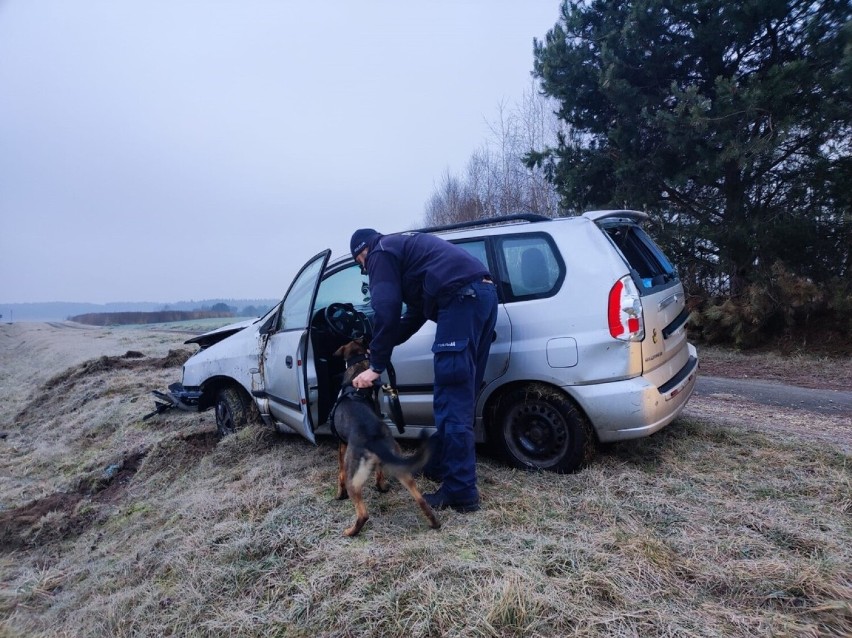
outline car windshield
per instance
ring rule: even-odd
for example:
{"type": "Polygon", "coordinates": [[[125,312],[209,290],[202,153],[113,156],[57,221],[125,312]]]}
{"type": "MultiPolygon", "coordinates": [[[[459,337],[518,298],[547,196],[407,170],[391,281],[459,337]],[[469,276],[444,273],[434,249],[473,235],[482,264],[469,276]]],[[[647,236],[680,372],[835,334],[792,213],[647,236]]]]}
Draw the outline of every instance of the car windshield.
{"type": "Polygon", "coordinates": [[[332,303],[350,303],[361,311],[368,311],[370,303],[370,297],[368,277],[361,274],[360,267],[356,264],[352,264],[325,277],[320,284],[315,304],[315,309],[319,309],[327,306],[332,303]]]}

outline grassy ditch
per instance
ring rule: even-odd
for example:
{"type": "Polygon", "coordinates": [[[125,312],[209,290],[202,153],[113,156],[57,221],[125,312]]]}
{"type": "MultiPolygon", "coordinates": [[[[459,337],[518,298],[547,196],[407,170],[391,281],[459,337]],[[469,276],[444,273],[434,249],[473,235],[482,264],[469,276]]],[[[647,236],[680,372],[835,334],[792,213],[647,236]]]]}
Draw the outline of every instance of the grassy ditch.
{"type": "Polygon", "coordinates": [[[350,501],[335,501],[336,445],[328,438],[316,446],[256,425],[217,443],[212,415],[167,414],[142,422],[151,405],[147,392],[173,381],[180,366],[164,367],[165,358],[133,358],[133,365],[81,365],[46,377],[19,409],[0,423],[7,436],[0,444],[0,636],[557,636],[849,636],[852,628],[852,459],[834,446],[730,424],[694,410],[651,438],[606,447],[589,467],[573,475],[520,472],[502,466],[482,451],[478,468],[484,509],[472,515],[442,512],[443,529],[431,531],[407,492],[396,482],[388,494],[366,491],[370,520],[356,540],[341,536],[355,515],[350,501]]]}
{"type": "Polygon", "coordinates": [[[480,475],[485,508],[474,516],[443,512],[443,530],[429,530],[405,491],[398,485],[388,494],[368,493],[371,521],[355,541],[340,536],[353,517],[352,504],[333,500],[335,448],[329,441],[317,447],[255,427],[213,446],[176,436],[150,448],[121,494],[104,501],[86,495],[70,511],[47,514],[26,530],[31,540],[0,556],[4,587],[0,593],[0,620],[7,635],[129,636],[133,635],[240,636],[442,635],[647,636],[849,635],[852,629],[852,549],[849,542],[852,499],[849,458],[830,450],[774,441],[760,434],[744,434],[693,420],[680,422],[646,441],[616,446],[581,473],[566,476],[512,471],[482,456],[480,475]]]}

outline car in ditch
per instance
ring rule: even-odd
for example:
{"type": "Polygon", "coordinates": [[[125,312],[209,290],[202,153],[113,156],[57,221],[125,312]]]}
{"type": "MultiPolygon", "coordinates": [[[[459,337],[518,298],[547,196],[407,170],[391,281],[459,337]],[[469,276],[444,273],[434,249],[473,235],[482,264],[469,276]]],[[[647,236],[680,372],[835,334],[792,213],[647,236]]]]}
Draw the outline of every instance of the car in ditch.
{"type": "MultiPolygon", "coordinates": [[[[642,227],[648,215],[632,210],[603,210],[566,218],[515,215],[416,231],[435,233],[469,251],[488,267],[498,288],[499,312],[483,386],[477,400],[475,428],[476,442],[490,444],[510,466],[566,472],[578,469],[591,460],[596,444],[647,437],[673,421],[688,402],[695,386],[699,355],[686,336],[687,311],[683,286],[674,267],[642,227]]],[[[214,408],[219,434],[229,434],[255,417],[283,432],[294,432],[315,443],[317,435],[330,434],[329,417],[340,390],[345,363],[333,353],[352,337],[370,336],[370,281],[349,253],[330,262],[331,250],[323,250],[308,261],[295,276],[282,300],[262,317],[227,326],[188,340],[201,348],[184,364],[182,380],[157,395],[160,407],[202,411],[214,408]]],[[[385,383],[379,409],[400,437],[416,438],[435,430],[432,406],[434,322],[427,322],[413,337],[393,350],[394,383],[385,383]]]]}

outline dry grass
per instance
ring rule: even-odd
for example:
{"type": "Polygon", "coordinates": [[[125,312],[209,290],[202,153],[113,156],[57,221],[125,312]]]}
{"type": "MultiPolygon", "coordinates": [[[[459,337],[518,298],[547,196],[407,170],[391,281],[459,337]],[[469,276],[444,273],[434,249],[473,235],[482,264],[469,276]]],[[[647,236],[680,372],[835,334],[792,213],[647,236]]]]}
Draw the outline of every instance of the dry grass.
{"type": "Polygon", "coordinates": [[[702,374],[738,378],[748,378],[777,381],[802,387],[848,391],[852,390],[852,357],[845,355],[827,356],[823,354],[805,354],[798,352],[785,355],[778,352],[741,351],[718,346],[704,346],[699,348],[702,374]]]}
{"type": "MultiPolygon", "coordinates": [[[[513,471],[480,454],[479,471],[484,510],[470,516],[443,511],[443,529],[433,532],[398,483],[389,494],[367,493],[371,518],[360,537],[352,540],[340,536],[352,517],[351,503],[334,501],[336,449],[329,439],[317,446],[255,426],[214,445],[212,415],[169,415],[141,422],[151,405],[144,393],[174,379],[180,369],[141,365],[137,370],[67,370],[75,390],[64,392],[61,381],[47,397],[38,385],[14,418],[0,422],[9,437],[0,443],[0,636],[849,636],[852,632],[852,477],[849,456],[832,447],[726,425],[693,413],[648,439],[609,448],[587,470],[568,476],[513,471]],[[33,506],[52,497],[53,508],[42,511],[33,506]]],[[[13,403],[5,385],[0,405],[13,403]]],[[[41,375],[42,385],[64,370],[41,375]]]]}

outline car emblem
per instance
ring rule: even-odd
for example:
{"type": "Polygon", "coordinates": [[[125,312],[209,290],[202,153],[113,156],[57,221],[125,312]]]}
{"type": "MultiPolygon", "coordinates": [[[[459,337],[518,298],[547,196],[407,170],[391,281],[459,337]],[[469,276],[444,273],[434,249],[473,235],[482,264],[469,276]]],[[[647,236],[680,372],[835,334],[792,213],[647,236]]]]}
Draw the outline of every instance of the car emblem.
{"type": "Polygon", "coordinates": [[[652,334],[652,340],[655,345],[657,342],[657,330],[655,329],[653,329],[652,334]]]}

